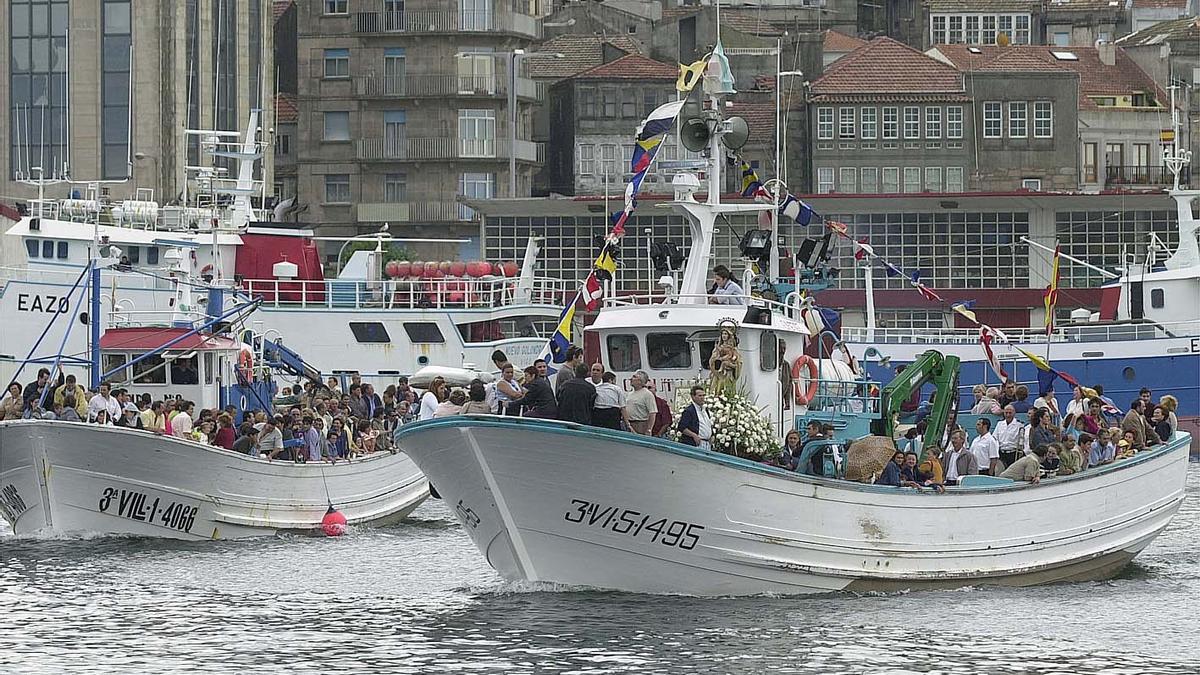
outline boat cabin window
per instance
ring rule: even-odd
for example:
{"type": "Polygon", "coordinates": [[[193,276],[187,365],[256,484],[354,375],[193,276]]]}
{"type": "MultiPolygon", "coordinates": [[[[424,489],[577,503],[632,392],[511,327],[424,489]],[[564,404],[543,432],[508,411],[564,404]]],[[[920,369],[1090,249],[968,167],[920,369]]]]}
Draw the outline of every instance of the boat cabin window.
{"type": "Polygon", "coordinates": [[[155,246],[150,246],[146,248],[146,264],[151,265],[156,265],[159,261],[159,248],[155,246]]]}
{"type": "Polygon", "coordinates": [[[53,258],[55,253],[55,242],[48,240],[42,241],[42,251],[41,258],[53,258]]]}
{"type": "Polygon", "coordinates": [[[197,356],[194,355],[189,358],[177,358],[170,361],[170,377],[172,384],[185,385],[194,385],[199,383],[199,375],[197,363],[197,356]]]}
{"type": "Polygon", "coordinates": [[[212,384],[214,380],[214,375],[216,356],[215,354],[210,352],[203,355],[204,377],[204,384],[212,384]]]}
{"type": "Polygon", "coordinates": [[[403,326],[411,342],[415,344],[426,343],[444,343],[445,339],[436,323],[428,322],[405,322],[403,326]]]}
{"type": "Polygon", "coordinates": [[[651,333],[646,335],[646,344],[649,367],[653,369],[685,369],[692,367],[692,356],[690,344],[687,339],[687,333],[651,333]]]}
{"type": "Polygon", "coordinates": [[[778,338],[773,331],[761,331],[760,342],[760,368],[764,371],[773,371],[777,369],[779,360],[778,338]]]}
{"type": "Polygon", "coordinates": [[[607,343],[608,365],[611,370],[619,372],[629,372],[639,370],[642,366],[639,343],[635,335],[622,334],[608,336],[607,343]]]}
{"type": "Polygon", "coordinates": [[[39,240],[33,239],[26,239],[25,241],[29,258],[35,258],[39,257],[39,249],[40,247],[39,240]]]}
{"type": "Polygon", "coordinates": [[[156,354],[136,363],[132,366],[133,374],[133,380],[135,384],[166,384],[166,371],[164,359],[160,354],[156,354]]]}
{"type": "Polygon", "coordinates": [[[137,246],[129,246],[125,248],[125,250],[128,259],[131,264],[140,264],[140,258],[141,248],[137,246]]]}
{"type": "Polygon", "coordinates": [[[57,258],[62,259],[68,258],[69,250],[69,242],[63,241],[58,241],[57,244],[57,249],[56,254],[57,258]]]}
{"type": "Polygon", "coordinates": [[[1164,289],[1156,288],[1151,290],[1151,308],[1160,309],[1165,306],[1164,289]]]}
{"type": "MultiPolygon", "coordinates": [[[[103,354],[101,360],[102,368],[102,372],[106,373],[115,369],[121,368],[128,360],[126,354],[103,354]]],[[[108,380],[116,382],[125,382],[128,378],[128,370],[122,369],[107,377],[108,380]]]]}
{"type": "Polygon", "coordinates": [[[391,343],[390,336],[382,322],[350,322],[349,326],[358,343],[391,343]]]}

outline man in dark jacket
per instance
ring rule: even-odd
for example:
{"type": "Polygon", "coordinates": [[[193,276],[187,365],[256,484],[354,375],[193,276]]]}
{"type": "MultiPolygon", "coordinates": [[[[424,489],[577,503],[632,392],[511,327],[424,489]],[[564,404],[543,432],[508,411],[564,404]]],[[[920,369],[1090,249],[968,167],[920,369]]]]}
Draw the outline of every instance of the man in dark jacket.
{"type": "Polygon", "coordinates": [[[540,359],[533,365],[525,369],[525,379],[522,385],[526,395],[520,400],[524,410],[524,416],[528,417],[553,419],[557,417],[557,411],[555,395],[548,379],[540,375],[536,363],[541,363],[543,368],[547,367],[544,361],[540,359]]]}
{"type": "Polygon", "coordinates": [[[592,413],[597,395],[595,386],[588,380],[588,367],[580,362],[574,369],[574,377],[569,380],[562,380],[557,392],[557,419],[588,425],[592,425],[592,413]]]}

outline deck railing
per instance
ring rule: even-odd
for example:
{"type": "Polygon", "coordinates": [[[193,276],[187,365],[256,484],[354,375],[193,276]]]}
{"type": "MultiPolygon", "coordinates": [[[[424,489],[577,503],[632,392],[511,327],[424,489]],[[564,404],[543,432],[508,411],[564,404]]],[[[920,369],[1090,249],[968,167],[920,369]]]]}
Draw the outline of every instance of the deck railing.
{"type": "MultiPolygon", "coordinates": [[[[1056,329],[1049,338],[1052,343],[1079,343],[1168,337],[1169,335],[1191,335],[1196,333],[1197,327],[1194,322],[1152,323],[1065,324],[1056,329]]],[[[970,328],[954,328],[936,329],[843,327],[840,334],[847,342],[881,344],[927,344],[932,345],[979,344],[979,330],[970,328]]],[[[1003,328],[1003,332],[1012,342],[1027,343],[1045,342],[1047,337],[1043,328],[1003,328]]]]}
{"type": "MultiPolygon", "coordinates": [[[[731,312],[751,306],[766,308],[798,321],[798,308],[784,303],[746,295],[729,295],[715,296],[704,294],[677,294],[670,296],[668,306],[676,305],[683,306],[712,304],[729,308],[731,312]],[[742,305],[709,302],[719,296],[722,300],[731,299],[741,300],[742,305]],[[681,299],[688,302],[680,303],[681,299]]],[[[668,297],[661,293],[650,293],[648,294],[637,294],[606,296],[604,300],[605,306],[614,307],[664,304],[668,297]]]]}
{"type": "Polygon", "coordinates": [[[336,279],[319,281],[249,280],[243,282],[244,289],[252,297],[262,297],[267,307],[403,309],[439,309],[494,308],[523,305],[545,305],[562,306],[578,288],[578,283],[546,278],[535,278],[528,289],[519,288],[517,278],[474,279],[466,278],[450,278],[434,280],[399,280],[369,281],[336,279]]]}

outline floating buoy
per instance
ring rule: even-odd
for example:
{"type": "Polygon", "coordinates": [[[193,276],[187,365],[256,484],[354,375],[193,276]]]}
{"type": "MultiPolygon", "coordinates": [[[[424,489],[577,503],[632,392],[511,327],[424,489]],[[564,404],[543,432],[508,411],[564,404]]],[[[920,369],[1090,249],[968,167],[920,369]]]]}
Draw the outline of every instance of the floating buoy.
{"type": "Polygon", "coordinates": [[[321,522],[321,528],[326,536],[334,537],[343,535],[346,531],[347,527],[347,519],[342,513],[330,505],[328,510],[321,522]]]}

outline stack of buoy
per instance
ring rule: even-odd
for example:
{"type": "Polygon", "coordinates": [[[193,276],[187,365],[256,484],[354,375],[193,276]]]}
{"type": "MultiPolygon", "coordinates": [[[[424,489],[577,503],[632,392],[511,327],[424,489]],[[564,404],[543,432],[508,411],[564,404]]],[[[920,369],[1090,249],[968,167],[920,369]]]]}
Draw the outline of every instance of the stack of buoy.
{"type": "Polygon", "coordinates": [[[390,261],[385,265],[384,272],[388,278],[397,280],[408,279],[433,280],[447,278],[468,278],[477,279],[491,276],[500,277],[516,277],[519,273],[520,268],[514,261],[492,263],[484,261],[443,261],[439,262],[414,260],[416,261],[390,261]]]}

